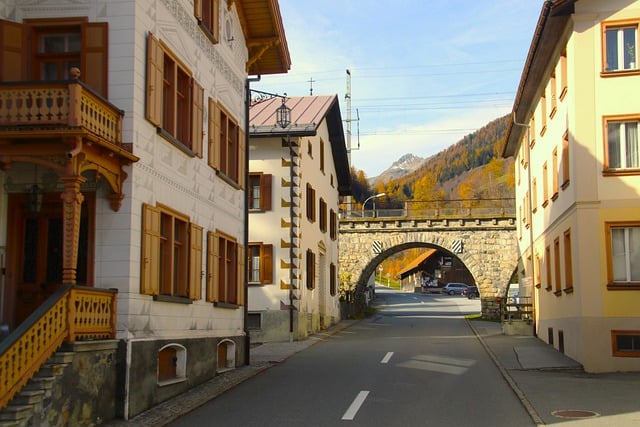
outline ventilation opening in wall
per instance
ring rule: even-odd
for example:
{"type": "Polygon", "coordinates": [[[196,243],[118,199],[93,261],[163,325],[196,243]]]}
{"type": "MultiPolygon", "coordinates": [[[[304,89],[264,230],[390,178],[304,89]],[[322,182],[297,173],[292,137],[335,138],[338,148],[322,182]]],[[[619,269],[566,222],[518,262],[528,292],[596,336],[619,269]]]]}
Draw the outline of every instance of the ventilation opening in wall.
{"type": "Polygon", "coordinates": [[[247,328],[250,329],[261,329],[261,313],[248,313],[247,322],[247,328]]]}
{"type": "Polygon", "coordinates": [[[548,330],[548,344],[552,346],[554,345],[554,337],[553,328],[549,327],[548,330]]]}
{"type": "Polygon", "coordinates": [[[558,350],[562,353],[564,353],[564,335],[563,330],[558,330],[558,350]]]}
{"type": "Polygon", "coordinates": [[[222,372],[230,370],[235,368],[236,362],[236,346],[234,341],[226,339],[222,341],[218,344],[217,351],[217,371],[222,372]]]}
{"type": "Polygon", "coordinates": [[[157,358],[157,380],[160,385],[186,380],[186,350],[183,346],[176,344],[170,344],[163,347],[158,351],[157,358]]]}

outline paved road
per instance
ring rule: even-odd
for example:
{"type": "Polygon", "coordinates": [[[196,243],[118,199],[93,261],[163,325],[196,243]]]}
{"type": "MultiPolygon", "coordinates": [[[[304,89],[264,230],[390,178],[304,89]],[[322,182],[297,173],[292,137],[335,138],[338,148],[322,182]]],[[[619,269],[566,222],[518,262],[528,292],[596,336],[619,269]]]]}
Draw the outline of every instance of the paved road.
{"type": "Polygon", "coordinates": [[[340,425],[363,426],[532,426],[531,419],[465,321],[463,314],[479,312],[479,300],[470,301],[459,296],[444,296],[399,293],[378,288],[376,304],[380,309],[379,313],[289,358],[284,362],[239,385],[175,422],[170,426],[333,426],[340,425]]]}

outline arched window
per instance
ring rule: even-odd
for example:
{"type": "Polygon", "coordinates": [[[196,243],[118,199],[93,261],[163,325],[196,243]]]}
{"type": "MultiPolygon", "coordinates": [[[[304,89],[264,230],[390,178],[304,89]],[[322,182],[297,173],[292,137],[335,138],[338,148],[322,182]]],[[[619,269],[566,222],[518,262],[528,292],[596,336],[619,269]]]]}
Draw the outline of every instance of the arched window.
{"type": "Polygon", "coordinates": [[[186,349],[182,346],[178,344],[168,344],[160,349],[158,352],[157,361],[157,379],[159,384],[170,382],[174,382],[186,379],[186,349]]]}

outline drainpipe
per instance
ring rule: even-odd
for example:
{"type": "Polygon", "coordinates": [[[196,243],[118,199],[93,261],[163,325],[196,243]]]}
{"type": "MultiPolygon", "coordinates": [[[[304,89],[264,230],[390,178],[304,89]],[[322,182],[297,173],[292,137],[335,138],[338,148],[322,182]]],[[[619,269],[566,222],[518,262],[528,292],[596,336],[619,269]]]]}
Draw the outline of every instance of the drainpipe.
{"type": "MultiPolygon", "coordinates": [[[[245,123],[244,127],[245,131],[245,180],[244,203],[244,238],[245,256],[248,252],[249,232],[249,193],[248,189],[249,181],[249,143],[250,139],[249,130],[251,93],[250,86],[251,83],[260,81],[261,77],[259,75],[256,77],[250,77],[246,78],[245,89],[245,123]]],[[[248,326],[248,307],[249,301],[248,288],[249,274],[248,270],[249,264],[245,259],[244,289],[245,295],[244,314],[243,329],[245,337],[244,365],[250,365],[250,336],[248,326]]]]}

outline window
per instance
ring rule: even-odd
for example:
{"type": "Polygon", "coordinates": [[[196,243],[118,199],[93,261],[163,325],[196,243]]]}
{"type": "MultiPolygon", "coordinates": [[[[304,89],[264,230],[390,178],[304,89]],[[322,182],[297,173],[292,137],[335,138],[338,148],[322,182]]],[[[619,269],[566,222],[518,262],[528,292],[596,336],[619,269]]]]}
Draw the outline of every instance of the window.
{"type": "Polygon", "coordinates": [[[327,231],[327,205],[323,198],[320,198],[319,203],[319,225],[320,231],[325,232],[327,231]]]}
{"type": "Polygon", "coordinates": [[[548,169],[547,162],[544,162],[542,169],[543,189],[543,199],[542,206],[545,207],[547,206],[549,201],[548,182],[548,169]]]}
{"type": "Polygon", "coordinates": [[[245,161],[245,148],[244,139],[245,135],[238,123],[223,106],[209,98],[209,139],[208,143],[209,149],[209,164],[221,174],[223,178],[234,184],[237,184],[240,188],[244,188],[245,161]]]}
{"type": "Polygon", "coordinates": [[[335,296],[337,292],[337,269],[335,264],[334,263],[330,263],[330,294],[331,296],[335,296]]]}
{"type": "Polygon", "coordinates": [[[73,78],[70,71],[73,66],[79,68],[81,80],[105,98],[108,98],[108,61],[109,31],[107,22],[87,22],[87,18],[63,18],[25,19],[22,23],[0,20],[0,33],[3,39],[0,43],[2,56],[0,63],[0,80],[5,81],[36,80],[59,81],[73,78]]]}
{"type": "MultiPolygon", "coordinates": [[[[529,131],[530,139],[529,143],[531,149],[535,145],[536,139],[536,130],[535,111],[532,115],[530,122],[529,131]]],[[[525,155],[524,146],[523,144],[522,158],[524,163],[523,164],[524,168],[526,169],[528,163],[528,159],[526,159],[525,155]]]]}
{"type": "Polygon", "coordinates": [[[158,133],[188,154],[196,156],[202,156],[203,125],[203,88],[192,78],[189,70],[157,39],[149,32],[147,51],[147,67],[146,118],[157,127],[158,133]]]}
{"type": "Polygon", "coordinates": [[[338,227],[338,222],[337,213],[332,209],[331,208],[329,216],[330,226],[330,237],[333,241],[337,239],[338,227]]]}
{"type": "Polygon", "coordinates": [[[553,200],[557,199],[558,195],[558,179],[559,171],[558,152],[557,147],[553,149],[552,156],[552,192],[553,190],[552,198],[553,200]]]}
{"type": "Polygon", "coordinates": [[[545,251],[545,264],[546,280],[546,284],[545,289],[549,291],[552,289],[552,283],[551,262],[551,253],[550,246],[546,246],[545,251]]]}
{"type": "Polygon", "coordinates": [[[560,58],[561,82],[560,80],[561,89],[560,96],[560,100],[563,100],[568,90],[567,63],[567,53],[566,46],[561,54],[560,58]]]}
{"type": "Polygon", "coordinates": [[[153,295],[159,300],[175,301],[179,302],[184,299],[197,300],[201,298],[202,252],[202,228],[189,222],[187,217],[165,206],[160,206],[143,205],[143,230],[141,276],[141,293],[153,295]]]}
{"type": "Polygon", "coordinates": [[[219,0],[194,0],[194,14],[200,27],[211,41],[214,44],[219,42],[219,21],[220,13],[219,0]]]}
{"type": "Polygon", "coordinates": [[[186,355],[187,353],[185,347],[178,344],[170,344],[163,347],[158,351],[157,362],[157,380],[159,385],[164,385],[173,384],[178,381],[182,381],[186,379],[186,355]]]}
{"type": "Polygon", "coordinates": [[[320,169],[323,173],[325,170],[325,144],[323,140],[321,138],[320,140],[320,150],[319,154],[320,160],[320,169]]]}
{"type": "Polygon", "coordinates": [[[315,255],[313,251],[307,249],[306,256],[306,287],[311,290],[315,288],[315,255]]]}
{"type": "Polygon", "coordinates": [[[611,330],[612,348],[612,354],[616,357],[640,357],[640,331],[626,330],[611,330]]]}
{"type": "Polygon", "coordinates": [[[540,102],[541,114],[540,112],[541,118],[541,124],[540,135],[542,136],[546,133],[547,125],[547,105],[546,88],[541,97],[540,102]]]}
{"type": "Polygon", "coordinates": [[[540,289],[541,283],[541,263],[540,254],[536,252],[535,259],[535,286],[540,289]]]}
{"type": "Polygon", "coordinates": [[[558,237],[554,241],[554,283],[555,292],[554,292],[557,296],[561,294],[562,282],[560,260],[560,242],[558,237]]]}
{"type": "Polygon", "coordinates": [[[534,214],[537,210],[537,192],[538,194],[537,182],[536,178],[533,178],[532,183],[532,200],[533,210],[534,214]]]}
{"type": "Polygon", "coordinates": [[[627,23],[603,24],[603,28],[604,38],[603,42],[604,54],[604,72],[610,72],[632,70],[636,70],[638,67],[636,56],[637,56],[637,36],[638,22],[630,22],[627,23]]]}
{"type": "Polygon", "coordinates": [[[564,288],[566,292],[572,291],[573,287],[572,259],[572,254],[571,233],[569,229],[564,232],[564,263],[565,279],[565,283],[564,288]]]}
{"type": "Polygon", "coordinates": [[[631,223],[606,223],[607,250],[608,280],[609,285],[640,285],[640,223],[635,222],[631,223]]]}
{"type": "Polygon", "coordinates": [[[562,182],[561,186],[563,190],[567,188],[570,182],[570,169],[569,146],[569,136],[567,130],[563,136],[562,145],[562,160],[561,158],[562,166],[562,182]]]}
{"type": "Polygon", "coordinates": [[[557,109],[557,87],[556,76],[555,71],[554,71],[551,76],[550,81],[550,94],[551,110],[548,117],[552,118],[555,116],[557,109]]]}
{"type": "Polygon", "coordinates": [[[638,139],[638,118],[631,120],[611,120],[605,119],[606,125],[606,148],[607,156],[605,168],[610,171],[629,169],[636,169],[640,168],[640,159],[638,139]]]}
{"type": "Polygon", "coordinates": [[[316,218],[315,207],[315,189],[310,185],[312,184],[307,183],[306,190],[306,211],[307,219],[312,222],[315,222],[316,218]]]}
{"type": "Polygon", "coordinates": [[[228,306],[233,308],[244,304],[244,278],[245,260],[244,247],[238,244],[235,239],[219,231],[214,232],[209,232],[207,238],[208,243],[207,264],[207,300],[215,303],[215,305],[223,307],[228,306]]]}
{"type": "Polygon", "coordinates": [[[269,244],[255,243],[250,243],[248,247],[248,261],[249,283],[259,283],[264,284],[273,282],[273,246],[269,244]]]}
{"type": "Polygon", "coordinates": [[[252,173],[249,176],[249,185],[248,189],[249,195],[249,210],[256,210],[267,211],[272,209],[271,204],[271,200],[272,174],[252,173]]]}

